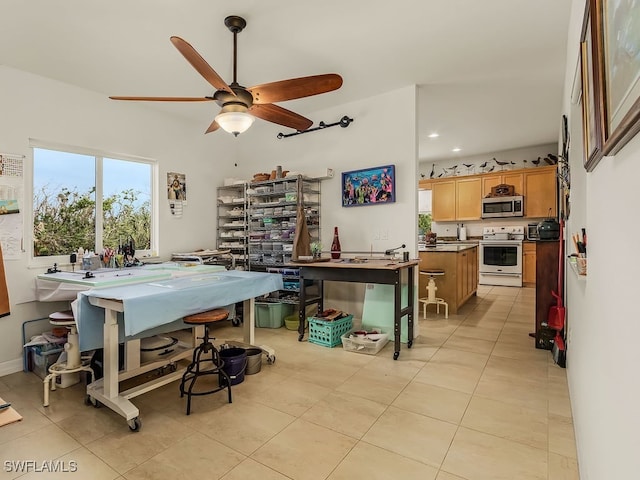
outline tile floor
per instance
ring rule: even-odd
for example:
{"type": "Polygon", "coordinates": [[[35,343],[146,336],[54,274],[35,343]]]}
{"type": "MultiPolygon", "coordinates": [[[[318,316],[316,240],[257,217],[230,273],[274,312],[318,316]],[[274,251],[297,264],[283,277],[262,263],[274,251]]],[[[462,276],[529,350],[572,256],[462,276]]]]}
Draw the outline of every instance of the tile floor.
{"type": "MultiPolygon", "coordinates": [[[[530,288],[480,287],[479,294],[448,320],[429,312],[427,319],[420,319],[420,334],[410,351],[404,344],[398,361],[392,361],[392,341],[375,357],[297,341],[297,333],[284,329],[257,329],[257,343],[276,348],[276,362],[272,365],[263,363],[261,371],[233,388],[234,403],[228,405],[225,392],[193,399],[191,416],[185,416],[186,399],[180,399],[176,382],[133,399],[141,411],[143,426],[140,432],[132,433],[123,419],[106,408],[85,407],[81,385],[52,392],[50,408],[42,408],[42,383],[33,373],[17,373],[0,378],[0,397],[13,403],[25,420],[0,428],[0,449],[4,467],[0,478],[187,479],[262,480],[368,479],[473,480],[578,479],[572,419],[565,370],[555,366],[548,351],[536,350],[528,334],[533,328],[535,290],[530,288]],[[41,471],[45,460],[63,460],[68,468],[75,462],[77,473],[45,473],[7,468],[5,461],[33,460],[41,471]]],[[[240,330],[227,325],[215,331],[218,339],[240,338],[240,330]]]]}

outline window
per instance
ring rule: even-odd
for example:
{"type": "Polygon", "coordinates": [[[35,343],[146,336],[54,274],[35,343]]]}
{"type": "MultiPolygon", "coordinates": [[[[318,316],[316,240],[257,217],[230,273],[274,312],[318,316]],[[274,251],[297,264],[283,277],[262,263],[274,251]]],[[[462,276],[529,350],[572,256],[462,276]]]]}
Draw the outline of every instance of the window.
{"type": "Polygon", "coordinates": [[[101,253],[107,247],[116,250],[131,242],[135,245],[136,256],[148,255],[151,250],[156,250],[153,232],[154,215],[153,180],[157,175],[155,161],[108,155],[67,147],[60,149],[45,148],[39,145],[33,145],[33,217],[32,254],[34,258],[46,257],[51,261],[52,257],[63,257],[53,261],[68,261],[69,255],[81,248],[101,253]]]}

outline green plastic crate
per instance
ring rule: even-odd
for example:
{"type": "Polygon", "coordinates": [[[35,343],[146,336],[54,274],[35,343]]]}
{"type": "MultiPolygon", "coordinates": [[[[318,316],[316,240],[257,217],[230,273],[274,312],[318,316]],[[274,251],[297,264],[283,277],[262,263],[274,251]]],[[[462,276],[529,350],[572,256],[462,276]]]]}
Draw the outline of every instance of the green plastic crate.
{"type": "Polygon", "coordinates": [[[353,315],[349,315],[341,319],[330,321],[315,317],[308,317],[309,325],[309,342],[328,347],[334,347],[342,344],[341,336],[351,330],[352,326],[353,315]]]}

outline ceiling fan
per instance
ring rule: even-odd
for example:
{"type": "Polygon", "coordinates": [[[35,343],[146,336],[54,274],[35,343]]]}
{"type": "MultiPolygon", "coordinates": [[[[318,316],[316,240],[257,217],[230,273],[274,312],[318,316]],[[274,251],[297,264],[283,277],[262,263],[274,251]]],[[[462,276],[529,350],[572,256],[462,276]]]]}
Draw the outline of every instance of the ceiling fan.
{"type": "Polygon", "coordinates": [[[274,103],[326,93],[340,88],[343,81],[339,74],[327,74],[303,77],[273,82],[247,88],[237,83],[237,34],[246,27],[246,20],[238,16],[227,16],[223,22],[233,34],[233,82],[228,85],[191,45],[180,37],[173,36],[169,39],[178,50],[203,78],[209,82],[216,90],[213,96],[195,97],[154,97],[110,96],[113,100],[184,102],[215,101],[221,107],[221,111],[215,118],[205,133],[209,133],[222,128],[235,136],[247,130],[253,122],[255,117],[300,131],[307,129],[314,123],[303,116],[274,104],[274,103]]]}

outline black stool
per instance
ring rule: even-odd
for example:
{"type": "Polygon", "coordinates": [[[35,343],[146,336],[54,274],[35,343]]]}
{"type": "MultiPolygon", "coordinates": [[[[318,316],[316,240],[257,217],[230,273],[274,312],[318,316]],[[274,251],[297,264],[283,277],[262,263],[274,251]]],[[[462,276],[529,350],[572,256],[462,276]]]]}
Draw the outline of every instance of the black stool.
{"type": "Polygon", "coordinates": [[[224,362],[221,358],[219,352],[213,344],[209,335],[209,328],[213,323],[227,319],[229,314],[228,310],[220,309],[216,309],[188,316],[183,318],[184,323],[195,326],[200,325],[204,325],[204,335],[202,338],[203,342],[198,346],[194,350],[192,363],[187,368],[182,377],[180,388],[181,397],[187,394],[187,409],[186,414],[190,415],[191,397],[211,394],[227,388],[228,390],[228,401],[232,404],[231,381],[227,373],[223,371],[224,362]],[[214,389],[202,392],[192,392],[197,378],[206,375],[218,375],[218,387],[214,389]],[[201,369],[201,365],[207,362],[212,362],[212,368],[207,368],[201,369]],[[185,384],[189,382],[188,388],[185,391],[185,384]],[[204,353],[206,358],[201,358],[204,353]]]}

